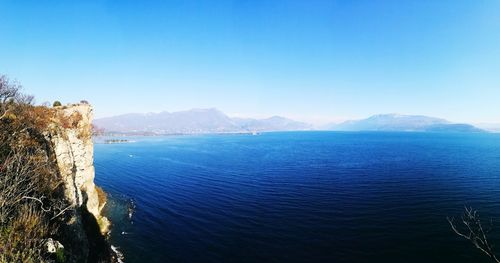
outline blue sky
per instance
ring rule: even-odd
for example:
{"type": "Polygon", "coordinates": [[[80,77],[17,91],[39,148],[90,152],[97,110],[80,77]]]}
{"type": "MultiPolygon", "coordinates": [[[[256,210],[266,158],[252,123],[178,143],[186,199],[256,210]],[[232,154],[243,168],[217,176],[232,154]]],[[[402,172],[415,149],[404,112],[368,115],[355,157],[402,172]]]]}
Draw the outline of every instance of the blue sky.
{"type": "Polygon", "coordinates": [[[308,1],[250,0],[238,1],[12,1],[0,0],[0,73],[20,81],[28,93],[34,94],[39,102],[60,100],[64,103],[86,99],[94,105],[97,117],[133,112],[177,111],[193,108],[215,107],[231,115],[259,117],[281,115],[314,122],[323,122],[362,117],[380,113],[424,114],[462,122],[500,122],[500,5],[500,1],[491,0],[449,1],[428,0],[402,1],[308,1]]]}

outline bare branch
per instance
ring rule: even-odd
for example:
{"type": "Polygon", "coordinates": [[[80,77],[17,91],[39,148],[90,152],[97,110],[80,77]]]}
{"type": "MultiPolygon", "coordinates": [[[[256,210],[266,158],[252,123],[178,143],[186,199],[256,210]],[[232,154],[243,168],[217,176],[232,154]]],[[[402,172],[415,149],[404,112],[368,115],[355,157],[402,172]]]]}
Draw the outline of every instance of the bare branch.
{"type": "Polygon", "coordinates": [[[458,235],[468,240],[478,249],[488,256],[492,261],[496,263],[500,263],[500,260],[496,256],[493,250],[493,246],[489,243],[488,238],[484,230],[477,211],[471,208],[465,207],[464,212],[461,219],[463,225],[463,229],[459,229],[454,222],[454,218],[447,218],[448,221],[453,231],[458,235]]]}
{"type": "Polygon", "coordinates": [[[64,212],[73,207],[71,206],[73,205],[70,205],[68,206],[64,209],[62,210],[57,214],[50,219],[51,220],[52,220],[63,214],[64,212]]]}
{"type": "Polygon", "coordinates": [[[44,205],[43,201],[40,199],[32,197],[27,196],[23,196],[22,199],[29,199],[34,200],[40,203],[41,205],[41,209],[45,212],[50,212],[51,209],[50,208],[46,209],[43,207],[44,205]]]}

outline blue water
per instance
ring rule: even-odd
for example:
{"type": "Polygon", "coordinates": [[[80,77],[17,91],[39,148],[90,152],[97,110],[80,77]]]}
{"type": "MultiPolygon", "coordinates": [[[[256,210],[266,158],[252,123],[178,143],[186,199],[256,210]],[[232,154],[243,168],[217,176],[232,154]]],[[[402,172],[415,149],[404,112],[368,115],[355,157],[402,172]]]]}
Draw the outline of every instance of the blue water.
{"type": "Polygon", "coordinates": [[[256,136],[244,135],[179,136],[155,138],[136,138],[136,143],[107,145],[95,144],[96,182],[112,195],[108,212],[114,223],[111,240],[124,252],[126,262],[454,262],[489,262],[471,245],[452,233],[446,220],[446,216],[459,216],[465,204],[478,208],[485,223],[491,218],[498,229],[492,231],[490,238],[500,246],[500,134],[360,133],[311,132],[267,133],[256,136]],[[131,222],[126,215],[128,200],[133,200],[136,207],[131,222]]]}

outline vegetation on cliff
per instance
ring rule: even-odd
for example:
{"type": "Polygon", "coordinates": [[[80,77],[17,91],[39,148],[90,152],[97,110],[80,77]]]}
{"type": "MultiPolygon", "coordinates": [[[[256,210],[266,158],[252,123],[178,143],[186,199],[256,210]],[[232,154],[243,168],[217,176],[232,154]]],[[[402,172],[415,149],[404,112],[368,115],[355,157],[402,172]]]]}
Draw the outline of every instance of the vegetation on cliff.
{"type": "Polygon", "coordinates": [[[33,98],[20,93],[20,85],[11,82],[4,76],[0,76],[0,262],[38,262],[49,256],[44,254],[44,240],[52,236],[57,236],[59,221],[58,214],[66,208],[67,204],[62,197],[62,185],[50,151],[50,147],[44,138],[43,131],[47,130],[48,126],[49,108],[33,106],[33,98]]]}
{"type": "MultiPolygon", "coordinates": [[[[94,226],[87,223],[95,221],[91,215],[90,221],[84,217],[89,213],[84,209],[72,205],[65,196],[64,182],[57,164],[56,157],[50,138],[53,134],[66,135],[59,130],[69,129],[77,127],[82,117],[78,112],[67,117],[55,108],[63,107],[58,105],[54,108],[45,106],[34,106],[33,97],[21,93],[21,86],[4,76],[0,75],[0,262],[44,262],[49,260],[57,262],[66,261],[74,262],[80,259],[96,259],[94,261],[108,261],[109,256],[104,257],[84,251],[92,249],[97,240],[101,247],[106,245],[99,231],[93,230],[94,226]],[[51,254],[47,252],[48,240],[60,240],[65,246],[65,251],[51,254]],[[84,224],[80,231],[75,227],[69,228],[77,213],[83,218],[84,224]],[[79,236],[84,236],[83,243],[78,240],[79,236]]],[[[76,135],[80,138],[91,138],[90,129],[83,129],[76,135]]],[[[102,191],[100,198],[106,198],[102,191]]]]}

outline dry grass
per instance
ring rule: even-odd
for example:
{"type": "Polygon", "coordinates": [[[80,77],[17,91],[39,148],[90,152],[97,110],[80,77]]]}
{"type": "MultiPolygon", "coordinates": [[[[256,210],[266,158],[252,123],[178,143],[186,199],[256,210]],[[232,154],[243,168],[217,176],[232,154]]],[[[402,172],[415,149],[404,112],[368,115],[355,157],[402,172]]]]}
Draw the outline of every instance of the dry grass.
{"type": "Polygon", "coordinates": [[[43,239],[40,238],[51,234],[50,228],[46,218],[42,212],[32,204],[21,204],[18,212],[9,222],[9,224],[2,226],[0,237],[0,262],[42,262],[44,253],[43,248],[43,239]]]}
{"type": "Polygon", "coordinates": [[[82,126],[79,130],[78,135],[77,133],[77,138],[78,138],[82,140],[90,140],[90,139],[92,136],[93,135],[91,126],[82,126]]]}
{"type": "Polygon", "coordinates": [[[55,110],[47,107],[33,106],[30,98],[19,93],[19,86],[13,85],[4,77],[0,75],[0,262],[43,262],[46,258],[43,246],[46,238],[56,236],[61,217],[53,217],[61,212],[68,205],[63,196],[62,182],[57,169],[51,143],[46,136],[53,127],[55,110]]]}
{"type": "Polygon", "coordinates": [[[101,187],[97,186],[96,187],[97,194],[98,196],[99,206],[103,206],[107,201],[107,194],[105,193],[101,187]]]}

